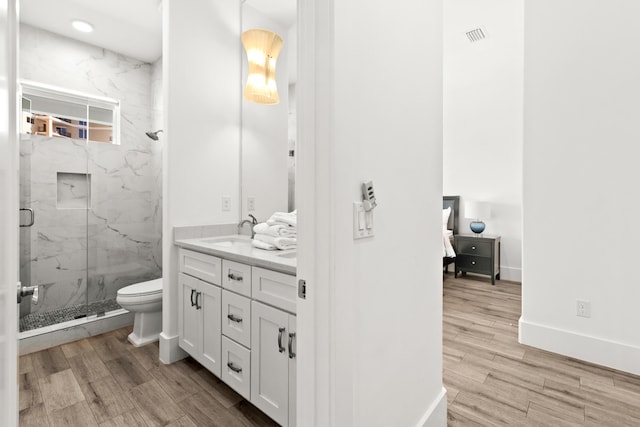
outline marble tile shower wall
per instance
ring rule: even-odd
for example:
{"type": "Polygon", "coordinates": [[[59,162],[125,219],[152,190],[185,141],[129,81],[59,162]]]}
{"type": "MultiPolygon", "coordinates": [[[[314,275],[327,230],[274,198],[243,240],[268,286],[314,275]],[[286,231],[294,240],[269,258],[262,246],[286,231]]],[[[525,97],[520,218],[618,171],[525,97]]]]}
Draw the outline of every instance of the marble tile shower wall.
{"type": "Polygon", "coordinates": [[[152,85],[152,70],[155,80],[159,79],[153,66],[118,54],[22,24],[20,30],[20,78],[121,100],[121,144],[117,145],[31,135],[21,135],[21,207],[32,207],[36,213],[35,226],[21,229],[21,277],[34,285],[41,285],[38,305],[31,304],[30,312],[43,312],[86,302],[115,297],[118,289],[129,284],[161,276],[161,213],[162,178],[161,145],[144,136],[156,121],[153,102],[158,85],[152,85]],[[83,195],[77,193],[83,186],[73,186],[73,181],[90,174],[89,209],[63,208],[76,205],[83,195]],[[58,204],[60,197],[75,200],[70,204],[58,204]]]}

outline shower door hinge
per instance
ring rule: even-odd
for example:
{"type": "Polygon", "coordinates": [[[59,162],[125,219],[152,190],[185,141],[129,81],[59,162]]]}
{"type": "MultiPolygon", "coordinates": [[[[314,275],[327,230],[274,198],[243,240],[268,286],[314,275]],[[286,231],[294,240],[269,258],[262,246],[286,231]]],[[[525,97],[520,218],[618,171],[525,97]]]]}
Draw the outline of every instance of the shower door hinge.
{"type": "Polygon", "coordinates": [[[299,279],[298,282],[298,294],[299,298],[304,299],[306,299],[306,281],[303,279],[299,279]]]}

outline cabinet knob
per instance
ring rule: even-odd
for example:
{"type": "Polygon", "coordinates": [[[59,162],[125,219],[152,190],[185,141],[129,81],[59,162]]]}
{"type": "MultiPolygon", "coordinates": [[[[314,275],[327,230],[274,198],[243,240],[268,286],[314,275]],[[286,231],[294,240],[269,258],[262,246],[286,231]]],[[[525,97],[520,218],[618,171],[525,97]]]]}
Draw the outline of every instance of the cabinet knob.
{"type": "Polygon", "coordinates": [[[476,250],[476,247],[474,246],[472,246],[472,250],[476,250]]]}
{"type": "Polygon", "coordinates": [[[476,265],[476,261],[472,261],[471,263],[472,265],[476,265]]]}

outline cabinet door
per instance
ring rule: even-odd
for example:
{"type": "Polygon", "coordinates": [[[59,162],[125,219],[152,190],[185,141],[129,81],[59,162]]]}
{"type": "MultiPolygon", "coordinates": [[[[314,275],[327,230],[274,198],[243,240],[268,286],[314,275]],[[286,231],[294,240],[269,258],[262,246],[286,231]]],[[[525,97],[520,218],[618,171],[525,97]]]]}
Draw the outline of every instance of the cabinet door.
{"type": "Polygon", "coordinates": [[[201,281],[198,306],[201,313],[202,343],[202,353],[201,364],[219,378],[221,373],[221,288],[201,281]]]}
{"type": "Polygon", "coordinates": [[[297,346],[296,323],[296,317],[291,315],[289,317],[289,332],[288,330],[289,338],[288,346],[289,362],[289,404],[288,427],[296,427],[296,384],[297,378],[296,374],[297,356],[297,346]]]}
{"type": "Polygon", "coordinates": [[[252,301],[252,309],[251,384],[251,402],[277,422],[283,426],[287,426],[289,414],[288,402],[290,397],[288,391],[289,385],[288,379],[289,373],[289,359],[287,350],[288,338],[289,315],[285,312],[265,305],[258,302],[252,301]]]}
{"type": "Polygon", "coordinates": [[[199,280],[184,274],[180,272],[179,277],[179,320],[178,324],[179,330],[179,346],[191,355],[195,357],[200,353],[202,324],[196,302],[197,294],[199,287],[199,280]]]}

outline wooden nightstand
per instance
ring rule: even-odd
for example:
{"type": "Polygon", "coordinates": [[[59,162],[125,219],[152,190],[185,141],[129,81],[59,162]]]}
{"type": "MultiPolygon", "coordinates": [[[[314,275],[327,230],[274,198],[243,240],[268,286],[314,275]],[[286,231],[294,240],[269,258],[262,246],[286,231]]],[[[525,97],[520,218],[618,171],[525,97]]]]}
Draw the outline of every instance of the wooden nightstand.
{"type": "Polygon", "coordinates": [[[454,244],[456,253],[455,264],[455,278],[460,271],[464,274],[469,272],[491,276],[493,286],[496,280],[500,280],[500,236],[489,236],[485,235],[481,237],[473,235],[456,235],[454,244]]]}

